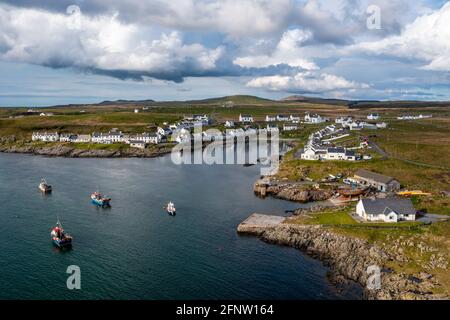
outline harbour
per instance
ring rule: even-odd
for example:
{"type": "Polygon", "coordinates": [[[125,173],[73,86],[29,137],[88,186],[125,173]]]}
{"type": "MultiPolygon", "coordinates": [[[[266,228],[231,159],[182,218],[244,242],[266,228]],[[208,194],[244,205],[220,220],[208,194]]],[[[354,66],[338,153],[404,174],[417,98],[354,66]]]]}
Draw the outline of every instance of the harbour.
{"type": "Polygon", "coordinates": [[[252,186],[259,173],[259,165],[244,167],[240,165],[218,166],[174,166],[168,157],[149,159],[82,159],[48,158],[24,155],[0,154],[0,178],[8,184],[2,184],[0,195],[2,206],[0,218],[0,257],[2,272],[0,276],[0,296],[4,299],[173,299],[181,299],[187,295],[194,299],[222,299],[231,298],[254,299],[338,299],[359,297],[350,292],[340,292],[326,279],[327,270],[321,263],[293,249],[276,247],[260,242],[256,238],[239,236],[235,227],[252,212],[283,215],[285,211],[308,205],[268,198],[260,199],[253,194],[252,186]],[[58,217],[68,233],[74,237],[72,250],[60,250],[49,241],[49,234],[58,217]],[[66,288],[66,270],[69,265],[79,265],[82,276],[82,290],[71,291],[66,288]],[[113,206],[108,210],[92,205],[89,195],[98,187],[114,200],[113,206]],[[42,176],[52,182],[53,192],[47,196],[36,189],[36,181],[42,176]],[[162,208],[170,196],[175,201],[180,214],[173,220],[162,208]],[[18,202],[9,196],[13,191],[24,199],[18,202]]]}

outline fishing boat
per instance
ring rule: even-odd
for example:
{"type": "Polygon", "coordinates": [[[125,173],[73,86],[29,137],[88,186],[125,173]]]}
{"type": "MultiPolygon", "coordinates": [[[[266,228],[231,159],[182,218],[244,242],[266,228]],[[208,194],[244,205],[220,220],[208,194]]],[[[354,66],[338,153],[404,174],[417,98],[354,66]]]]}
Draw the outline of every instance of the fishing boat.
{"type": "Polygon", "coordinates": [[[364,194],[368,189],[368,187],[359,187],[355,188],[342,188],[338,189],[339,194],[350,197],[353,196],[358,196],[364,194]]]}
{"type": "Polygon", "coordinates": [[[92,203],[98,206],[103,207],[109,207],[110,205],[111,198],[106,197],[101,195],[98,191],[91,194],[91,199],[92,203]]]}
{"type": "Polygon", "coordinates": [[[41,179],[41,181],[38,188],[39,188],[40,191],[44,193],[51,193],[52,191],[52,186],[47,183],[45,179],[41,179]]]}
{"type": "Polygon", "coordinates": [[[174,216],[176,215],[176,210],[175,205],[171,202],[169,202],[166,207],[166,210],[169,215],[174,216]]]}
{"type": "Polygon", "coordinates": [[[56,226],[52,229],[50,236],[51,234],[52,241],[55,246],[60,247],[71,247],[73,238],[67,233],[63,229],[61,224],[58,219],[56,226]]]}

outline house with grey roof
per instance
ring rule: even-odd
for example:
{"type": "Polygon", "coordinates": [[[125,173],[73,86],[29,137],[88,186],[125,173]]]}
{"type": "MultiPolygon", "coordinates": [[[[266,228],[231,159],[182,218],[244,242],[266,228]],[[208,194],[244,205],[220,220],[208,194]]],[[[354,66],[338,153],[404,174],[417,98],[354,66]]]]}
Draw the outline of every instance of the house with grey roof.
{"type": "Polygon", "coordinates": [[[382,192],[391,192],[396,191],[400,189],[400,183],[395,179],[389,176],[387,176],[370,171],[364,169],[360,169],[355,173],[354,178],[358,183],[364,185],[372,187],[382,192]]]}
{"type": "Polygon", "coordinates": [[[387,222],[410,221],[414,221],[416,217],[416,211],[410,199],[404,198],[385,198],[383,199],[361,199],[356,206],[356,214],[366,221],[382,221],[387,222]]]}

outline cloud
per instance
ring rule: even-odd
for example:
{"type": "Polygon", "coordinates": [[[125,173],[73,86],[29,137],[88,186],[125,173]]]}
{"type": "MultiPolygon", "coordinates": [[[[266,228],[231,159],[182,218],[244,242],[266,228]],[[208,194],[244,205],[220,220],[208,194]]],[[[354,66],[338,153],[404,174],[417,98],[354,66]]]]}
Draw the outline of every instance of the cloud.
{"type": "Polygon", "coordinates": [[[295,93],[321,93],[339,90],[360,89],[365,89],[370,87],[366,84],[362,84],[347,80],[346,79],[335,75],[325,73],[319,74],[311,72],[300,72],[291,76],[282,76],[278,75],[254,78],[247,83],[247,87],[258,88],[264,88],[273,91],[281,91],[295,93]]]}
{"type": "Polygon", "coordinates": [[[423,15],[415,19],[412,23],[405,26],[400,35],[388,37],[378,41],[364,42],[346,48],[345,51],[349,54],[357,52],[361,52],[372,55],[383,55],[404,58],[414,60],[419,60],[425,63],[421,68],[425,70],[441,71],[450,72],[450,30],[449,26],[450,16],[450,2],[446,2],[440,9],[428,14],[423,15]]]}
{"type": "Polygon", "coordinates": [[[237,57],[233,62],[233,63],[242,67],[251,68],[261,68],[285,64],[292,67],[297,67],[309,70],[314,70],[318,69],[317,65],[310,61],[301,57],[302,54],[301,49],[301,45],[311,39],[312,35],[311,31],[306,31],[299,29],[293,29],[285,32],[274,49],[273,52],[267,55],[254,55],[241,57],[237,57]]]}
{"type": "Polygon", "coordinates": [[[208,48],[198,43],[184,43],[181,34],[176,31],[157,34],[150,28],[142,28],[134,24],[125,24],[119,21],[116,15],[102,15],[91,18],[83,15],[76,17],[33,9],[22,9],[0,6],[0,59],[10,61],[37,64],[55,68],[64,68],[71,67],[124,78],[139,78],[145,76],[180,81],[186,76],[207,74],[215,70],[217,61],[221,58],[224,52],[224,47],[208,48]]]}
{"type": "Polygon", "coordinates": [[[137,23],[143,25],[157,25],[167,28],[189,30],[207,30],[211,32],[220,32],[232,37],[267,35],[269,33],[285,29],[290,20],[289,15],[291,15],[296,2],[292,0],[254,0],[250,1],[232,0],[173,0],[169,1],[161,0],[99,0],[79,1],[69,0],[47,1],[21,0],[6,0],[5,2],[15,6],[42,8],[49,11],[58,12],[63,12],[69,5],[78,4],[85,14],[93,16],[120,12],[119,19],[126,23],[137,23]]]}

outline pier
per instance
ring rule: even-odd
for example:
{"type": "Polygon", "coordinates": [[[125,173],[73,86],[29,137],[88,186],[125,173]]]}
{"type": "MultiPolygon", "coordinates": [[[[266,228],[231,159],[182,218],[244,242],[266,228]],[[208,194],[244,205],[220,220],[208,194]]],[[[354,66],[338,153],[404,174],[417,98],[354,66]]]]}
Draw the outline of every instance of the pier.
{"type": "Polygon", "coordinates": [[[272,228],[277,226],[283,223],[286,218],[281,216],[269,215],[254,213],[238,225],[237,229],[238,233],[260,234],[261,233],[268,228],[272,228]]]}

